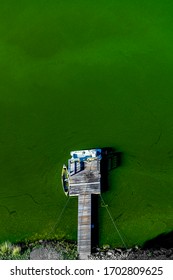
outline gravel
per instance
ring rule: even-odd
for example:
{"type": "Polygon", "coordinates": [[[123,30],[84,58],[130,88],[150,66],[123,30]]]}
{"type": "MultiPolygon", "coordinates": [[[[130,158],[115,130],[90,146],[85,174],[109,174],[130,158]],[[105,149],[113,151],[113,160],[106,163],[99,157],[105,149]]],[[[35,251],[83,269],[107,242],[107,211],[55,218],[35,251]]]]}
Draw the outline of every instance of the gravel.
{"type": "Polygon", "coordinates": [[[101,249],[97,248],[95,253],[91,254],[91,255],[89,258],[89,259],[94,260],[173,260],[173,248],[168,249],[164,248],[154,249],[144,249],[136,248],[124,250],[122,249],[116,249],[116,248],[112,250],[113,249],[104,250],[102,251],[101,249]]]}

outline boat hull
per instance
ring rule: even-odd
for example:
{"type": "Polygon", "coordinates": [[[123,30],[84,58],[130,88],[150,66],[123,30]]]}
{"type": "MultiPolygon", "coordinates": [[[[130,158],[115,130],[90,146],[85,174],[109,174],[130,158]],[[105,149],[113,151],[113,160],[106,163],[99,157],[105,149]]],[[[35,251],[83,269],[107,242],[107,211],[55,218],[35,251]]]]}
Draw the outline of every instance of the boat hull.
{"type": "Polygon", "coordinates": [[[65,194],[68,195],[69,193],[69,176],[68,171],[66,166],[63,166],[62,171],[61,179],[62,183],[62,186],[65,194]]]}

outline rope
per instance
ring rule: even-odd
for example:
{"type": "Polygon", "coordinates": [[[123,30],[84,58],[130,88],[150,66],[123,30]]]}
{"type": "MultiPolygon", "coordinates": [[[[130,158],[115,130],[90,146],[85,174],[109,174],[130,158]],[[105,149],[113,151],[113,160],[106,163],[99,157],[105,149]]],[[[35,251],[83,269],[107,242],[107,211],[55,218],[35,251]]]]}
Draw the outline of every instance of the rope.
{"type": "Polygon", "coordinates": [[[118,228],[116,225],[114,220],[108,208],[108,205],[106,205],[101,194],[100,195],[101,199],[104,205],[104,206],[106,209],[113,224],[115,229],[116,229],[117,232],[122,242],[126,249],[127,249],[127,246],[118,228]]]}
{"type": "Polygon", "coordinates": [[[54,231],[58,224],[64,211],[67,206],[68,203],[70,199],[70,198],[69,196],[59,216],[57,220],[57,221],[52,228],[52,230],[47,234],[50,235],[53,231],[54,233],[54,231]]]}

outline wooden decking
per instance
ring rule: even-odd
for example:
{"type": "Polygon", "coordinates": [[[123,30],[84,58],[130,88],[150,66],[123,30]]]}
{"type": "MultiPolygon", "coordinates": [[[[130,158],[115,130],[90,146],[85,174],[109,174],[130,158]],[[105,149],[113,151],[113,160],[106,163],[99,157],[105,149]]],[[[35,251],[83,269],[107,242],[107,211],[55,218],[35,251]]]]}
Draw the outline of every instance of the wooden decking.
{"type": "Polygon", "coordinates": [[[69,194],[70,196],[77,195],[85,193],[91,193],[99,194],[100,192],[100,160],[98,159],[94,159],[96,160],[89,161],[85,161],[84,164],[84,170],[77,173],[75,175],[69,176],[70,186],[70,190],[69,194]]]}
{"type": "Polygon", "coordinates": [[[100,170],[100,160],[96,158],[91,161],[84,161],[84,170],[81,171],[69,177],[70,186],[70,190],[69,195],[72,196],[79,196],[78,199],[78,251],[80,259],[87,259],[91,252],[91,194],[100,194],[100,177],[101,179],[100,170]]]}
{"type": "Polygon", "coordinates": [[[78,250],[80,259],[87,259],[91,252],[91,194],[80,194],[78,200],[78,250]]]}

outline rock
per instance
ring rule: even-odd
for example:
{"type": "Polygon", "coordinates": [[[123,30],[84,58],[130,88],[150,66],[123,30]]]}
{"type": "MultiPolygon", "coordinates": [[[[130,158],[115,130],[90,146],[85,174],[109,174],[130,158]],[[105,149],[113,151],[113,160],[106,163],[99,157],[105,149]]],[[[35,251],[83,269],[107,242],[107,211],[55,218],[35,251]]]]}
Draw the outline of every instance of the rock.
{"type": "Polygon", "coordinates": [[[132,248],[125,250],[129,253],[132,252],[132,248]]]}
{"type": "Polygon", "coordinates": [[[41,247],[39,248],[35,248],[31,251],[30,256],[30,260],[58,260],[62,259],[62,258],[61,254],[57,252],[57,251],[52,248],[45,248],[41,247]]]}
{"type": "Polygon", "coordinates": [[[100,252],[100,256],[102,257],[106,255],[105,254],[104,252],[100,252]]]}
{"type": "Polygon", "coordinates": [[[160,250],[164,255],[167,251],[167,249],[165,248],[161,248],[160,250]]]}
{"type": "Polygon", "coordinates": [[[117,248],[114,250],[120,254],[122,254],[122,250],[118,248],[117,248]]]}
{"type": "Polygon", "coordinates": [[[168,249],[166,252],[166,257],[169,258],[172,254],[173,253],[171,249],[168,249]]]}
{"type": "Polygon", "coordinates": [[[106,255],[108,256],[112,256],[113,254],[113,252],[111,251],[107,251],[106,255]]]}
{"type": "Polygon", "coordinates": [[[154,250],[154,254],[155,256],[159,256],[160,254],[159,250],[154,250]]]}
{"type": "Polygon", "coordinates": [[[101,250],[98,246],[96,249],[97,252],[100,252],[101,250]]]}

